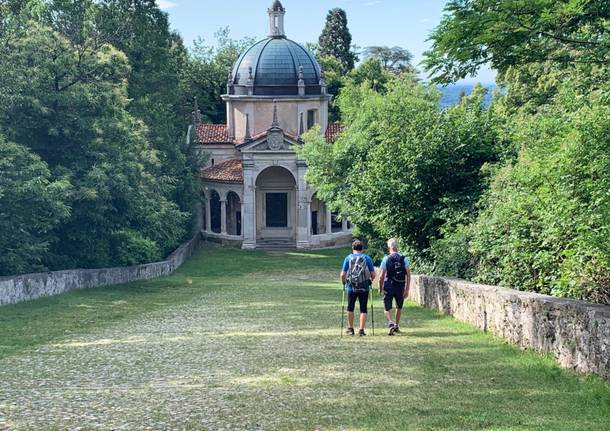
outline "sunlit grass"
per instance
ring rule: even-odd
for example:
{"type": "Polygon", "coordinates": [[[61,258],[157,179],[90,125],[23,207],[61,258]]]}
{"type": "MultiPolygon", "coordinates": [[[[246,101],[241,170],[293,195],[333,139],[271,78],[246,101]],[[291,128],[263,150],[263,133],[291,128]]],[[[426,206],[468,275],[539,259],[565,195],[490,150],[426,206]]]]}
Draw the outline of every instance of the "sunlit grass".
{"type": "Polygon", "coordinates": [[[381,301],[376,297],[377,336],[362,338],[340,337],[341,290],[336,281],[345,250],[284,253],[245,252],[212,248],[201,252],[171,277],[141,283],[78,292],[0,309],[0,429],[63,429],[322,430],[607,430],[610,416],[610,389],[601,379],[577,376],[558,367],[552,358],[522,351],[466,325],[411,304],[406,311],[403,336],[387,337],[380,325],[383,319],[381,301]]]}

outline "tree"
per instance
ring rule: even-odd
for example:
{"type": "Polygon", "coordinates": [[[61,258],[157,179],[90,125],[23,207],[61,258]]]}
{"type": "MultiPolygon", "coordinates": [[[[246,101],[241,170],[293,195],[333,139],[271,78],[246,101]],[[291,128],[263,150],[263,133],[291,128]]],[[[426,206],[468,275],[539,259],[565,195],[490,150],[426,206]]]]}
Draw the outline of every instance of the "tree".
{"type": "Polygon", "coordinates": [[[364,49],[364,58],[367,59],[372,58],[378,60],[384,69],[393,73],[398,74],[408,70],[408,69],[412,68],[411,63],[413,56],[407,49],[396,46],[391,48],[386,46],[369,46],[364,49]]]}
{"type": "Polygon", "coordinates": [[[513,138],[520,147],[518,158],[498,169],[488,191],[481,203],[482,210],[470,228],[470,246],[477,280],[542,293],[588,300],[610,304],[610,244],[607,239],[610,228],[610,122],[610,106],[604,92],[593,93],[586,97],[578,96],[572,82],[563,83],[555,102],[535,114],[524,114],[513,117],[511,128],[513,138]]]}
{"type": "Polygon", "coordinates": [[[156,2],[148,0],[103,0],[98,3],[95,14],[94,23],[100,38],[126,54],[131,69],[128,78],[128,94],[131,101],[128,107],[130,113],[144,122],[148,129],[147,138],[159,155],[159,165],[155,174],[164,191],[166,197],[177,204],[180,209],[192,215],[187,231],[191,232],[195,219],[198,191],[197,180],[194,174],[198,169],[198,161],[193,158],[185,139],[186,125],[190,119],[192,94],[185,82],[187,78],[184,71],[189,70],[190,62],[187,51],[180,36],[170,30],[167,14],[159,9],[156,2]]]}
{"type": "Polygon", "coordinates": [[[196,40],[192,52],[191,60],[184,79],[191,95],[197,97],[203,116],[212,123],[220,123],[226,121],[225,103],[220,96],[226,93],[228,75],[241,53],[255,42],[253,38],[246,38],[239,40],[235,40],[230,37],[230,29],[226,26],[215,33],[216,45],[208,45],[205,40],[200,38],[196,40]]]}
{"type": "Polygon", "coordinates": [[[304,136],[305,145],[300,155],[308,162],[307,182],[318,190],[318,195],[335,210],[347,217],[372,240],[394,236],[401,238],[408,247],[421,255],[426,252],[432,239],[440,236],[440,229],[454,213],[467,212],[473,207],[483,190],[481,167],[496,158],[496,137],[485,110],[481,107],[483,93],[467,98],[457,107],[442,112],[438,107],[439,97],[437,90],[418,84],[409,74],[394,79],[384,95],[366,86],[349,85],[344,88],[339,103],[347,128],[333,145],[329,145],[314,131],[304,136]]]}
{"type": "Polygon", "coordinates": [[[449,83],[476,73],[481,66],[488,64],[503,75],[512,66],[549,62],[560,68],[570,68],[577,64],[588,65],[607,65],[610,60],[610,3],[602,0],[577,1],[571,0],[502,0],[491,2],[484,0],[452,0],[445,7],[446,15],[430,37],[434,47],[425,54],[424,65],[437,83],[449,83]]]}
{"type": "Polygon", "coordinates": [[[352,37],[347,25],[348,23],[346,14],[344,10],[339,8],[334,8],[328,12],[325,26],[319,38],[319,56],[331,56],[336,58],[341,64],[343,68],[343,72],[346,73],[352,70],[357,60],[356,54],[351,49],[352,37]]]}
{"type": "Polygon", "coordinates": [[[8,142],[0,135],[0,250],[0,276],[4,276],[46,269],[43,264],[50,245],[57,239],[53,233],[54,229],[69,216],[69,208],[67,202],[70,191],[69,181],[65,178],[53,180],[45,162],[22,146],[14,143],[8,142]]]}
{"type": "Polygon", "coordinates": [[[45,262],[50,268],[93,267],[126,264],[119,259],[122,249],[129,246],[130,241],[148,240],[154,249],[149,255],[159,259],[178,244],[184,236],[187,215],[166,198],[165,184],[157,180],[159,165],[158,153],[150,147],[145,126],[128,112],[127,78],[131,70],[125,55],[108,44],[98,44],[86,34],[84,44],[73,44],[70,39],[46,26],[31,22],[20,37],[6,41],[1,58],[0,81],[14,91],[13,97],[0,101],[0,127],[10,140],[27,146],[45,161],[56,176],[69,177],[74,189],[69,202],[72,209],[69,219],[55,228],[54,233],[60,240],[52,245],[45,262]]]}
{"type": "Polygon", "coordinates": [[[368,58],[348,74],[346,80],[355,86],[360,86],[364,85],[376,92],[383,93],[386,91],[386,87],[389,83],[394,82],[394,74],[384,68],[380,60],[373,58],[368,58]]]}

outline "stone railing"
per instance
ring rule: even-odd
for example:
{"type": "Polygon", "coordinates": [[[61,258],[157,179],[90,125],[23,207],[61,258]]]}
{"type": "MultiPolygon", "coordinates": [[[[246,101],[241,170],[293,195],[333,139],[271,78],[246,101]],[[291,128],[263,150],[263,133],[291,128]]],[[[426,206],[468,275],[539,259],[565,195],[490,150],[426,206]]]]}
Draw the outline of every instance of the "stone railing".
{"type": "Polygon", "coordinates": [[[135,281],[149,279],[169,275],[182,265],[198,248],[201,243],[201,235],[197,234],[194,238],[181,246],[164,261],[127,267],[96,269],[80,269],[40,273],[6,277],[0,277],[0,306],[31,300],[42,297],[60,294],[74,290],[128,283],[135,281]]]}
{"type": "Polygon", "coordinates": [[[437,277],[415,276],[409,294],[409,299],[419,304],[453,316],[459,320],[464,321],[524,348],[554,355],[562,367],[570,368],[582,373],[595,373],[610,381],[610,306],[598,305],[580,301],[563,299],[532,293],[518,291],[499,287],[480,285],[461,280],[437,277]]]}

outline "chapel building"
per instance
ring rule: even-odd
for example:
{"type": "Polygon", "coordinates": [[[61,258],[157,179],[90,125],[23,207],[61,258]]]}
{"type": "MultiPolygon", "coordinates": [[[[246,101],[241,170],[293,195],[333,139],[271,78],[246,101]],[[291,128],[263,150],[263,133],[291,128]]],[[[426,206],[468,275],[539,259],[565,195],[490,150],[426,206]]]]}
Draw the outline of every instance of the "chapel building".
{"type": "Polygon", "coordinates": [[[332,144],[342,129],[340,123],[328,123],[329,103],[333,97],[327,93],[324,74],[314,56],[301,45],[287,38],[284,31],[284,19],[286,11],[279,0],[275,0],[269,10],[269,36],[248,48],[238,59],[228,77],[226,94],[221,97],[226,102],[227,124],[204,124],[196,108],[189,135],[194,134],[194,144],[199,152],[208,154],[208,164],[201,172],[202,202],[201,221],[203,234],[208,240],[249,249],[298,248],[319,248],[349,244],[352,236],[350,224],[345,220],[340,221],[316,196],[315,192],[305,181],[306,163],[297,156],[295,149],[303,145],[300,135],[318,124],[328,143],[332,144]]]}

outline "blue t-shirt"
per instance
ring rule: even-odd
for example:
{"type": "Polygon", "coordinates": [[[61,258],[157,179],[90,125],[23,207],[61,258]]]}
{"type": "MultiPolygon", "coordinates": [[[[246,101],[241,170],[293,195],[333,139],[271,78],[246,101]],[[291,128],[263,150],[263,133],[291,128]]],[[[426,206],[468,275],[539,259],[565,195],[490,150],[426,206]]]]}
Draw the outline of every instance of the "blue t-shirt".
{"type": "MultiPolygon", "coordinates": [[[[380,267],[382,271],[386,271],[386,280],[384,280],[384,289],[386,290],[390,290],[394,288],[394,284],[396,283],[391,280],[387,280],[387,262],[389,257],[387,254],[383,259],[381,263],[380,267]]],[[[410,267],[410,261],[408,257],[407,256],[403,256],[404,260],[405,269],[409,269],[410,267]]]]}
{"type": "MultiPolygon", "coordinates": [[[[371,273],[375,272],[374,271],[374,265],[373,261],[371,257],[365,254],[361,253],[352,253],[345,258],[343,263],[342,272],[348,272],[349,268],[350,261],[352,257],[360,256],[364,256],[368,268],[371,273]]],[[[351,292],[352,288],[348,282],[346,285],[346,291],[351,292]]]]}

